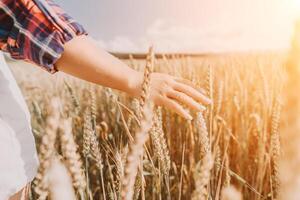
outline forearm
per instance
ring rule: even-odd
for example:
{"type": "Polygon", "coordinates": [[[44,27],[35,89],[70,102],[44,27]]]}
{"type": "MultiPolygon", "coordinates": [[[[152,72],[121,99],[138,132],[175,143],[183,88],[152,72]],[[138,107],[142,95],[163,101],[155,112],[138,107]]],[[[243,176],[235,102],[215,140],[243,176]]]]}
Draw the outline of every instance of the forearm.
{"type": "Polygon", "coordinates": [[[65,50],[61,57],[55,65],[58,70],[69,74],[84,80],[105,86],[123,91],[133,96],[138,96],[142,79],[142,74],[134,70],[121,61],[100,48],[93,39],[87,36],[79,36],[64,45],[65,50]]]}

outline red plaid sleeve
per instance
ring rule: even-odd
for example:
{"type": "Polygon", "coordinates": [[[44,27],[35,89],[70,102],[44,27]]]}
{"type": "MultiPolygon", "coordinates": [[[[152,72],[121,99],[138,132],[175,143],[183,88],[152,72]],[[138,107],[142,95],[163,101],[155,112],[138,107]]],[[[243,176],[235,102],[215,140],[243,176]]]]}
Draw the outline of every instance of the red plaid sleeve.
{"type": "Polygon", "coordinates": [[[52,73],[56,72],[55,63],[60,57],[64,50],[64,44],[76,36],[80,35],[87,34],[83,27],[68,15],[56,4],[51,0],[0,0],[0,49],[9,53],[14,58],[32,62],[52,73]]]}

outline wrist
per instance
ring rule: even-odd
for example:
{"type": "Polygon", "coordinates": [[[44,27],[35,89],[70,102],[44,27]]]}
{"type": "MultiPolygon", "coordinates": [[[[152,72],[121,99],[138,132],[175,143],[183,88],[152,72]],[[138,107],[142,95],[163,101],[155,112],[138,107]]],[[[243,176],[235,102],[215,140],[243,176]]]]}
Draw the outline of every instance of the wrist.
{"type": "Polygon", "coordinates": [[[140,97],[142,89],[143,78],[143,74],[144,73],[133,70],[133,73],[130,74],[128,84],[128,90],[127,92],[130,96],[135,97],[140,97]]]}

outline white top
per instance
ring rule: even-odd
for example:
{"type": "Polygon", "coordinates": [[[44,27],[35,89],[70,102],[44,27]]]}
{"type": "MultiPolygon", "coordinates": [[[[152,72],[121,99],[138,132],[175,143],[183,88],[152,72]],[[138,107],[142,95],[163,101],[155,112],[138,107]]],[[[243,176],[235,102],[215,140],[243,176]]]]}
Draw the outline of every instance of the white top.
{"type": "Polygon", "coordinates": [[[34,138],[32,134],[30,123],[30,116],[25,102],[12,74],[5,61],[3,54],[0,51],[0,200],[5,200],[26,186],[26,184],[32,180],[36,174],[38,166],[38,161],[34,138]]]}

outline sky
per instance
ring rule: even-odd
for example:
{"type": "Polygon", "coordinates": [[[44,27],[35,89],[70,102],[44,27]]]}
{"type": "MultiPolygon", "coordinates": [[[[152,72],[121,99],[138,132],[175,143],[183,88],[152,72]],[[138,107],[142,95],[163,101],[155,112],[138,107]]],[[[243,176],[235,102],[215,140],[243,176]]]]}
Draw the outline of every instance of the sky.
{"type": "Polygon", "coordinates": [[[295,20],[300,14],[300,0],[83,0],[56,0],[69,14],[82,24],[97,41],[104,48],[111,51],[124,52],[145,52],[149,45],[154,45],[156,51],[165,52],[225,52],[267,50],[280,50],[287,49],[290,43],[290,39],[293,32],[293,25],[295,20]]]}

